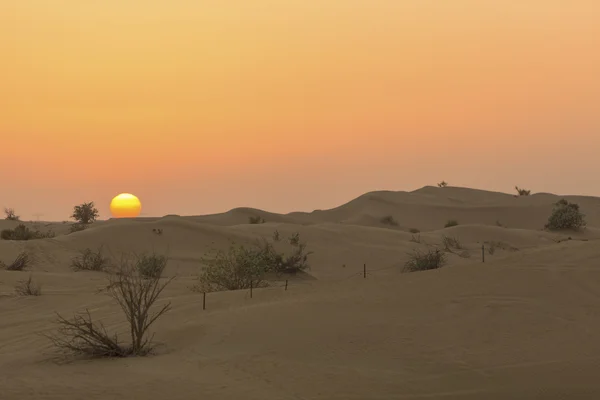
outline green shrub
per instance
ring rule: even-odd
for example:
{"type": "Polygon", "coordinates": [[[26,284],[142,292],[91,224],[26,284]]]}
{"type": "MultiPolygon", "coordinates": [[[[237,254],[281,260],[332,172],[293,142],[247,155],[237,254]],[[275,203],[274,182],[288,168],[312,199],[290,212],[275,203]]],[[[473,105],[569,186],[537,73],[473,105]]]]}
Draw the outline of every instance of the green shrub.
{"type": "Polygon", "coordinates": [[[579,204],[571,203],[564,199],[560,199],[555,205],[546,225],[545,228],[549,230],[567,230],[565,229],[577,230],[585,228],[586,224],[585,219],[585,215],[580,212],[579,204]]]}
{"type": "Polygon", "coordinates": [[[75,220],[81,224],[90,224],[94,222],[100,214],[94,205],[94,202],[90,202],[88,203],[84,203],[80,205],[74,206],[74,209],[71,218],[75,220]]]}
{"type": "Polygon", "coordinates": [[[412,272],[436,269],[440,268],[446,264],[446,256],[444,252],[436,248],[434,249],[429,248],[425,250],[414,249],[408,260],[405,264],[403,271],[406,272],[412,272]]]}

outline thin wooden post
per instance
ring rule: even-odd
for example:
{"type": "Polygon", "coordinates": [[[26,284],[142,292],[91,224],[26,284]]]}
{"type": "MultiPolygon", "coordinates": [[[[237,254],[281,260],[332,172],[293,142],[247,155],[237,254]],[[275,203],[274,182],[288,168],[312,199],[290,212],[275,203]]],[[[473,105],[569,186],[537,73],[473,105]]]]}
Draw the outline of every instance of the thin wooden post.
{"type": "Polygon", "coordinates": [[[253,283],[251,280],[250,285],[250,298],[254,297],[253,296],[253,283]]]}
{"type": "Polygon", "coordinates": [[[203,310],[207,309],[206,308],[206,292],[203,292],[203,310]]]}
{"type": "Polygon", "coordinates": [[[363,266],[363,275],[365,279],[367,275],[366,272],[366,262],[363,266]]]}
{"type": "Polygon", "coordinates": [[[483,243],[482,245],[482,261],[484,264],[485,260],[485,247],[483,243]]]}
{"type": "Polygon", "coordinates": [[[286,278],[285,285],[285,291],[287,291],[288,287],[288,281],[286,278]]]}

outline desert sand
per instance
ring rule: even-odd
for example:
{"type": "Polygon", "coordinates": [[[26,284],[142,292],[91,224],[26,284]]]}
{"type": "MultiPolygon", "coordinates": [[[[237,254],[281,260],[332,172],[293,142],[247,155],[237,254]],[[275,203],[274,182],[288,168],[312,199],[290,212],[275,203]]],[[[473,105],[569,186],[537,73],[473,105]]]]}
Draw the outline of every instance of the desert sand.
{"type": "MultiPolygon", "coordinates": [[[[57,237],[27,241],[0,241],[0,261],[9,262],[24,248],[36,256],[33,266],[26,272],[0,271],[0,399],[244,399],[248,400],[325,399],[600,399],[600,198],[546,194],[517,197],[510,194],[455,187],[426,187],[412,192],[373,191],[334,209],[283,215],[245,208],[209,216],[176,216],[100,221],[85,231],[68,234],[70,223],[28,222],[42,230],[53,228],[57,237]],[[161,346],[149,357],[56,362],[50,342],[39,334],[54,330],[55,311],[67,317],[87,309],[111,331],[126,328],[121,311],[111,298],[95,291],[104,284],[104,273],[70,270],[69,260],[83,249],[102,245],[114,252],[156,250],[170,256],[165,276],[177,276],[165,291],[161,301],[172,301],[172,309],[151,328],[161,346]],[[226,249],[232,241],[249,244],[256,238],[270,236],[275,229],[285,235],[298,231],[314,253],[310,258],[311,270],[291,280],[286,292],[279,281],[250,295],[247,290],[207,294],[207,310],[202,310],[202,294],[191,291],[203,255],[212,248],[226,249]],[[409,273],[400,272],[412,248],[423,245],[411,241],[410,228],[419,229],[422,242],[440,243],[443,234],[458,237],[470,254],[469,258],[449,253],[449,264],[437,270],[409,273]],[[550,232],[542,230],[555,202],[561,198],[578,203],[589,227],[581,232],[550,232]],[[30,274],[42,285],[42,296],[15,297],[14,285],[30,274]],[[482,262],[481,245],[496,242],[499,247],[482,262]],[[383,225],[379,219],[392,214],[398,226],[383,225]],[[265,224],[248,224],[248,216],[263,216],[265,224]],[[443,228],[448,219],[457,219],[459,226],[443,228]],[[161,228],[162,236],[151,231],[161,228]]],[[[2,220],[0,229],[13,228],[18,222],[2,220]]]]}

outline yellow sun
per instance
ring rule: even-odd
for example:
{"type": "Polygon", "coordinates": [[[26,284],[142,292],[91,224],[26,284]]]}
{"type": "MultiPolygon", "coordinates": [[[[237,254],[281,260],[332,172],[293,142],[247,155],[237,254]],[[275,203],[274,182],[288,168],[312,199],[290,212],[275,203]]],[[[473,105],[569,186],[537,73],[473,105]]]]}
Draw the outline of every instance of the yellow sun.
{"type": "Polygon", "coordinates": [[[141,209],[141,203],[139,199],[135,196],[131,194],[127,193],[123,193],[118,195],[113,198],[110,204],[110,210],[113,216],[117,218],[127,218],[136,217],[140,215],[141,209]]]}

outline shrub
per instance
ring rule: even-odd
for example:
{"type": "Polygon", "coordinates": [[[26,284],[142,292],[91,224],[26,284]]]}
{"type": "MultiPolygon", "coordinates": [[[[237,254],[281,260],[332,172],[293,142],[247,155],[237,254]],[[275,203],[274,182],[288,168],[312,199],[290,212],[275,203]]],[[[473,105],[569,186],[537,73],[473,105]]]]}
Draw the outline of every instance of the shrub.
{"type": "Polygon", "coordinates": [[[408,231],[413,234],[417,234],[420,233],[420,230],[415,228],[412,228],[408,231]]]}
{"type": "Polygon", "coordinates": [[[91,271],[106,271],[111,265],[110,259],[103,255],[102,246],[97,251],[87,248],[81,251],[79,255],[75,257],[71,260],[71,268],[75,271],[80,271],[84,270],[91,271]]]}
{"type": "Polygon", "coordinates": [[[445,223],[445,228],[456,226],[458,225],[458,221],[454,220],[448,220],[446,224],[445,223]]]}
{"type": "Polygon", "coordinates": [[[0,263],[4,268],[5,270],[10,271],[22,271],[30,265],[31,259],[29,255],[24,250],[18,254],[16,258],[12,263],[7,265],[3,263],[0,263]]]}
{"type": "MultiPolygon", "coordinates": [[[[308,257],[312,252],[307,252],[307,244],[300,241],[300,233],[295,233],[288,238],[289,245],[293,248],[289,254],[278,252],[272,243],[264,239],[256,243],[253,247],[239,246],[232,245],[227,252],[218,251],[215,258],[210,260],[203,259],[205,265],[198,279],[200,284],[193,286],[192,290],[203,291],[235,290],[266,286],[265,275],[270,272],[278,274],[287,273],[295,273],[309,268],[308,257]]],[[[273,236],[279,237],[278,231],[273,236]]]]}
{"type": "Polygon", "coordinates": [[[70,226],[70,233],[73,233],[85,230],[88,226],[84,224],[80,223],[75,223],[70,226]]]}
{"type": "Polygon", "coordinates": [[[73,214],[71,216],[72,219],[74,219],[81,224],[90,224],[96,221],[99,214],[98,210],[94,206],[94,202],[90,202],[88,203],[84,203],[80,205],[74,206],[73,214]]]}
{"type": "Polygon", "coordinates": [[[417,243],[421,243],[420,233],[419,235],[418,233],[416,237],[413,233],[413,235],[411,235],[411,237],[410,241],[413,242],[417,243]]]}
{"type": "Polygon", "coordinates": [[[517,191],[519,196],[529,196],[531,192],[530,190],[526,190],[518,187],[519,186],[515,186],[516,191],[517,191]]]}
{"type": "Polygon", "coordinates": [[[38,284],[34,284],[31,274],[27,280],[21,280],[17,282],[15,289],[16,293],[20,296],[41,296],[41,286],[38,284]]]}
{"type": "Polygon", "coordinates": [[[438,182],[438,187],[442,188],[443,187],[447,187],[448,185],[448,183],[444,181],[443,181],[439,183],[438,182]]]}
{"type": "Polygon", "coordinates": [[[380,221],[383,224],[393,226],[398,226],[398,222],[390,215],[389,215],[381,218],[380,221]]]}
{"type": "Polygon", "coordinates": [[[571,203],[564,199],[560,199],[555,205],[546,225],[545,228],[549,230],[563,230],[568,229],[577,230],[585,228],[586,224],[585,219],[585,215],[580,212],[579,204],[571,203]]]}
{"type": "Polygon", "coordinates": [[[24,224],[20,224],[14,229],[5,229],[0,232],[0,238],[4,240],[29,240],[55,237],[55,233],[51,230],[44,233],[38,230],[34,230],[30,229],[24,224]]]}
{"type": "Polygon", "coordinates": [[[434,249],[429,248],[425,250],[414,249],[408,260],[405,264],[403,271],[406,272],[412,272],[429,270],[441,268],[446,262],[446,256],[444,252],[436,248],[434,249]]]}
{"type": "Polygon", "coordinates": [[[160,278],[166,266],[168,259],[165,255],[149,254],[143,254],[138,257],[136,267],[142,277],[147,278],[160,278]]]}
{"type": "Polygon", "coordinates": [[[446,251],[452,251],[452,249],[463,249],[462,245],[459,240],[459,239],[455,237],[451,237],[443,235],[442,237],[442,241],[446,251]]]}
{"type": "Polygon", "coordinates": [[[16,215],[15,210],[12,208],[4,208],[5,218],[7,220],[15,221],[19,221],[20,219],[20,217],[16,215]]]}
{"type": "Polygon", "coordinates": [[[118,303],[129,325],[130,344],[122,344],[117,334],[109,335],[102,323],[93,322],[90,312],[86,309],[85,313],[76,314],[70,321],[57,313],[56,323],[58,327],[56,334],[45,335],[59,351],[72,355],[78,355],[90,357],[113,357],[144,356],[149,354],[155,347],[152,341],[153,337],[148,334],[149,329],[153,323],[171,308],[170,301],[152,312],[153,306],[166,286],[172,281],[173,277],[163,282],[157,277],[144,278],[140,275],[137,267],[139,260],[124,259],[117,270],[110,273],[107,278],[108,284],[104,291],[118,303]]]}
{"type": "Polygon", "coordinates": [[[249,224],[262,224],[266,222],[264,219],[259,216],[251,216],[247,219],[249,220],[249,224]]]}

